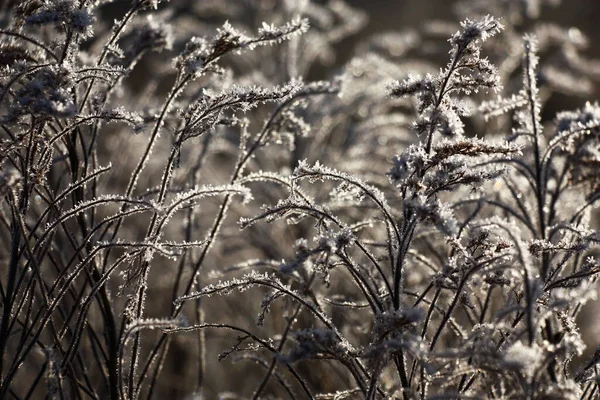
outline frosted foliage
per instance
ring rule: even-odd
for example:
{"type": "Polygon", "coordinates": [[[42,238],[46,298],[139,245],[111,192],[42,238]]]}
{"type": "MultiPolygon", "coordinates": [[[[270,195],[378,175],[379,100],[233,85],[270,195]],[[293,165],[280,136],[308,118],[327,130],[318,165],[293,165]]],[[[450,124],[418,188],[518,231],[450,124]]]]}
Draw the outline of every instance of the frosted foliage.
{"type": "Polygon", "coordinates": [[[0,398],[103,399],[494,399],[596,399],[600,389],[597,307],[600,264],[597,204],[600,199],[600,106],[591,99],[600,77],[600,62],[585,55],[593,41],[576,27],[563,27],[546,19],[548,7],[561,7],[559,0],[451,0],[455,14],[411,28],[366,35],[370,15],[341,1],[142,0],[119,2],[96,0],[12,0],[0,5],[0,212],[0,398]],[[564,100],[565,111],[554,110],[564,100]]]}

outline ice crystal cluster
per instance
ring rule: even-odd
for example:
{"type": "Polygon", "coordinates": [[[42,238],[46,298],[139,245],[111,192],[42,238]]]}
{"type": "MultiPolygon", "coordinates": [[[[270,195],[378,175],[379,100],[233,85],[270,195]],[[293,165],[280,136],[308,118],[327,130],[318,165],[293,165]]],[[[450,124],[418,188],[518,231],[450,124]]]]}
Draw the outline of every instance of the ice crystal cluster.
{"type": "Polygon", "coordinates": [[[547,7],[561,7],[560,0],[457,0],[445,21],[422,22],[422,28],[360,36],[369,16],[341,1],[190,0],[113,2],[98,0],[10,0],[0,8],[0,398],[103,399],[514,399],[595,399],[600,397],[600,321],[582,316],[595,313],[600,264],[597,204],[600,199],[600,107],[593,97],[600,75],[600,62],[585,55],[590,42],[577,27],[565,27],[543,20],[547,7]],[[338,45],[350,37],[356,44],[353,56],[335,59],[338,45]],[[569,98],[572,109],[556,110],[557,99],[569,98]]]}

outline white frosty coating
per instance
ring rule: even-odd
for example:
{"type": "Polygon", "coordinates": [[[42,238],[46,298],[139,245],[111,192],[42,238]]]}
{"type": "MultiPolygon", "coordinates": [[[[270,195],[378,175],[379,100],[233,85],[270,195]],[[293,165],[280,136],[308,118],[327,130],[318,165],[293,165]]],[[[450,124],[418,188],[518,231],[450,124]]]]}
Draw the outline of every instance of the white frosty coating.
{"type": "Polygon", "coordinates": [[[324,2],[207,0],[200,2],[179,0],[159,6],[160,0],[137,0],[114,26],[94,22],[94,9],[105,1],[32,0],[20,2],[5,16],[0,35],[0,154],[1,234],[8,244],[0,254],[8,272],[0,276],[3,302],[0,329],[0,396],[36,392],[46,370],[50,396],[82,391],[91,396],[141,397],[148,386],[160,393],[169,382],[169,334],[197,331],[184,370],[195,378],[219,371],[204,348],[204,329],[225,329],[239,336],[220,357],[253,362],[267,368],[243,369],[255,384],[253,396],[328,398],[350,395],[367,398],[437,397],[580,398],[585,387],[592,391],[598,354],[583,363],[575,377],[565,373],[585,348],[576,311],[598,294],[593,282],[600,273],[596,252],[600,241],[591,212],[600,198],[600,110],[594,102],[549,118],[542,106],[555,92],[584,95],[600,77],[600,64],[579,54],[591,42],[575,27],[564,28],[534,20],[541,5],[555,0],[462,0],[460,9],[474,16],[494,10],[510,25],[500,40],[487,40],[502,29],[500,19],[487,16],[457,24],[439,23],[420,32],[385,34],[372,40],[356,35],[361,44],[332,81],[303,82],[315,65],[333,62],[336,44],[365,24],[365,16],[338,0],[324,2]],[[440,69],[418,57],[436,48],[438,36],[450,37],[448,64],[440,69]],[[309,383],[322,364],[336,376],[330,393],[321,393],[309,383]],[[230,300],[258,318],[212,312],[210,308],[230,300]],[[227,299],[200,299],[217,294],[229,295],[227,299]],[[97,167],[116,157],[115,167],[97,167]],[[145,80],[129,79],[143,69],[145,80]],[[516,89],[520,67],[523,89],[516,89]],[[34,358],[40,347],[47,357],[34,358]]]}

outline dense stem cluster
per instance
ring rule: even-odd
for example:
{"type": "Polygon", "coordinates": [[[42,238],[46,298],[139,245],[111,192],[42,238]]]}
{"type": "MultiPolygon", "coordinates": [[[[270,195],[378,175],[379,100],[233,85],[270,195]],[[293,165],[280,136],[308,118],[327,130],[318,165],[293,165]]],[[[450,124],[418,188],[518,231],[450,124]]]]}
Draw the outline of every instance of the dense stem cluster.
{"type": "Polygon", "coordinates": [[[455,9],[462,23],[436,23],[427,29],[360,37],[367,15],[339,1],[132,1],[115,22],[106,22],[107,0],[26,0],[0,13],[0,239],[0,398],[149,399],[153,398],[428,399],[593,399],[599,397],[597,343],[585,341],[582,331],[597,329],[599,324],[576,319],[597,294],[599,228],[594,217],[600,194],[600,105],[591,101],[553,115],[547,103],[555,93],[587,99],[600,75],[600,63],[582,55],[588,43],[582,32],[542,21],[544,7],[559,1],[462,0],[455,9]],[[356,54],[324,81],[307,81],[313,72],[334,60],[336,43],[355,34],[356,54]],[[442,69],[435,67],[441,53],[448,61],[442,69]]]}

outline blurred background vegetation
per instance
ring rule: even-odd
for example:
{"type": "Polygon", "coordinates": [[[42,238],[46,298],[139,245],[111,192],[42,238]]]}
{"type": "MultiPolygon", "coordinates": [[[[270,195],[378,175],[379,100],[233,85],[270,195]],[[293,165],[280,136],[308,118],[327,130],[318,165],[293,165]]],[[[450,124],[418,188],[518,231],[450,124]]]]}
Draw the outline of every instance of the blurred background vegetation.
{"type": "MultiPolygon", "coordinates": [[[[436,20],[457,22],[458,18],[453,8],[457,2],[446,0],[345,0],[352,6],[363,10],[368,17],[368,22],[360,32],[341,41],[336,47],[336,57],[328,63],[316,65],[305,79],[310,80],[329,78],[356,54],[357,45],[369,36],[388,31],[422,30],[429,21],[436,20]]],[[[593,59],[600,59],[600,0],[565,0],[544,2],[557,4],[542,8],[540,20],[553,22],[564,27],[572,27],[574,36],[580,32],[589,38],[589,47],[585,54],[593,59]]],[[[173,343],[166,367],[173,375],[166,379],[173,378],[161,394],[173,398],[182,398],[192,390],[176,378],[191,372],[181,370],[194,355],[184,341],[173,343]]],[[[597,101],[600,93],[598,82],[594,82],[593,92],[584,98],[555,94],[546,104],[544,111],[545,115],[553,115],[558,111],[580,107],[586,101],[597,101]]],[[[217,373],[208,369],[206,378],[209,395],[227,387],[233,390],[244,386],[245,367],[234,364],[227,364],[229,382],[218,382],[217,373]]],[[[221,315],[249,315],[252,320],[255,315],[254,302],[239,303],[221,298],[207,300],[206,309],[221,315]]],[[[585,340],[592,350],[600,339],[600,324],[596,323],[599,308],[597,302],[588,306],[579,316],[585,340]]],[[[152,57],[169,57],[171,55],[151,53],[137,67],[128,83],[135,86],[137,81],[144,82],[152,71],[152,57]]],[[[217,333],[209,337],[208,358],[213,366],[218,353],[231,346],[231,338],[217,333]]],[[[101,18],[108,24],[116,18],[120,18],[129,7],[131,1],[117,1],[103,7],[101,18]]],[[[448,53],[438,51],[438,47],[433,47],[439,52],[428,54],[437,65],[445,65],[448,53]]],[[[21,0],[0,0],[0,10],[9,10],[18,4],[21,0]]],[[[222,258],[227,260],[227,250],[216,249],[222,254],[214,255],[218,262],[216,266],[225,264],[222,258]]],[[[219,26],[224,21],[207,14],[204,21],[219,26]]],[[[280,0],[263,0],[263,8],[269,10],[280,0]]],[[[107,151],[122,151],[125,163],[131,155],[122,149],[108,146],[107,151]]],[[[190,0],[189,3],[209,3],[221,0],[190,0]]],[[[323,382],[340,378],[332,374],[323,378],[323,382]]],[[[159,298],[156,304],[151,305],[155,311],[163,302],[159,298]]],[[[262,21],[249,21],[248,26],[258,25],[262,21]]],[[[528,21],[523,21],[523,31],[527,31],[528,21]]],[[[185,13],[186,9],[181,7],[174,12],[185,13]]],[[[169,7],[169,3],[162,3],[161,8],[169,7]]],[[[241,3],[247,0],[237,0],[241,3]]],[[[161,275],[161,281],[166,277],[161,275]]]]}

